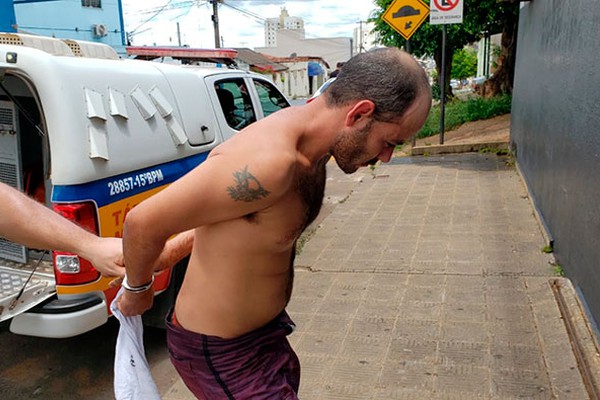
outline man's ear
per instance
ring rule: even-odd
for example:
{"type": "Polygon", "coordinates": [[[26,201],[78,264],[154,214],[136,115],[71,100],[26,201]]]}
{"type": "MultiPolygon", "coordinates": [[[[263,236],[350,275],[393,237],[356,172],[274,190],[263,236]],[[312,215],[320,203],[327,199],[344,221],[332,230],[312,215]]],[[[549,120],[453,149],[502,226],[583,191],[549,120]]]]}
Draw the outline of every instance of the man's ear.
{"type": "Polygon", "coordinates": [[[347,112],[345,123],[347,127],[351,127],[362,120],[372,118],[375,110],[375,105],[373,101],[369,100],[360,100],[347,112]]]}

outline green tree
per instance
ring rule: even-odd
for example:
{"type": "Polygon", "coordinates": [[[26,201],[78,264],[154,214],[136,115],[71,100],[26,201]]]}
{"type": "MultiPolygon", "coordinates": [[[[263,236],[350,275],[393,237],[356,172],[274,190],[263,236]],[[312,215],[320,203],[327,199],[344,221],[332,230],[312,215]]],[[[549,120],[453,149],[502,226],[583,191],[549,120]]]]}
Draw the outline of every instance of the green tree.
{"type": "Polygon", "coordinates": [[[459,80],[463,80],[476,75],[477,71],[477,51],[470,47],[464,47],[454,53],[451,70],[452,70],[451,77],[459,80]]]}
{"type": "MultiPolygon", "coordinates": [[[[456,49],[462,49],[465,45],[476,42],[484,36],[507,31],[513,34],[512,39],[516,39],[516,17],[518,13],[518,0],[464,0],[463,17],[463,23],[446,25],[446,66],[445,72],[446,92],[451,96],[451,89],[449,85],[451,75],[453,55],[456,49]]],[[[441,78],[442,44],[442,25],[430,25],[427,19],[411,37],[409,46],[404,38],[386,23],[381,17],[394,0],[373,0],[376,7],[372,12],[370,20],[375,24],[374,32],[378,35],[378,42],[385,46],[402,47],[419,57],[426,56],[433,57],[436,63],[437,76],[441,78]]],[[[506,68],[512,68],[512,72],[502,73],[505,81],[510,79],[510,84],[504,82],[496,87],[506,92],[512,91],[512,78],[514,74],[514,58],[506,57],[504,64],[499,60],[499,69],[506,68]]],[[[506,55],[510,54],[516,48],[514,44],[517,40],[505,42],[503,34],[503,46],[512,44],[512,49],[507,48],[506,55]]],[[[422,0],[428,5],[431,0],[422,0]]]]}

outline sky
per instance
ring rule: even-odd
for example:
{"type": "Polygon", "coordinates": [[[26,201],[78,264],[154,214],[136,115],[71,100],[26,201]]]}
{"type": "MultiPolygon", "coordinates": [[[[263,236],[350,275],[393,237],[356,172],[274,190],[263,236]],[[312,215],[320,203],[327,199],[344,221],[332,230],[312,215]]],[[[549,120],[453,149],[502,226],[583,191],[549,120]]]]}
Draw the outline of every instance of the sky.
{"type": "MultiPolygon", "coordinates": [[[[306,38],[337,37],[352,37],[354,28],[359,26],[360,21],[366,21],[371,13],[376,7],[371,0],[225,0],[224,4],[220,4],[218,13],[222,47],[264,47],[264,21],[268,18],[278,18],[282,7],[286,8],[290,16],[303,18],[305,26],[306,38]]],[[[123,0],[125,30],[132,33],[132,44],[138,46],[145,45],[168,46],[186,45],[196,48],[215,48],[213,24],[211,18],[213,6],[206,0],[123,0]],[[179,22],[179,36],[176,30],[179,22]]]]}

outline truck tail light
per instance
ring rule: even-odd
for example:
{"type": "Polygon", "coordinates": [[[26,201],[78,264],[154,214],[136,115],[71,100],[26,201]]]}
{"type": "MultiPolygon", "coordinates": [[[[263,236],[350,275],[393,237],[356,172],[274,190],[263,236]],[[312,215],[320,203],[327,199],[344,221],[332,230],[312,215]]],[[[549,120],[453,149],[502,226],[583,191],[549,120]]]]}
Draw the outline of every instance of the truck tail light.
{"type": "MultiPolygon", "coordinates": [[[[95,270],[90,262],[72,253],[65,252],[53,251],[53,257],[56,281],[57,285],[70,285],[87,283],[96,280],[100,276],[99,272],[95,270]]],[[[53,208],[59,214],[94,234],[98,234],[98,226],[95,205],[91,202],[86,202],[82,203],[75,203],[55,204],[53,208]]]]}

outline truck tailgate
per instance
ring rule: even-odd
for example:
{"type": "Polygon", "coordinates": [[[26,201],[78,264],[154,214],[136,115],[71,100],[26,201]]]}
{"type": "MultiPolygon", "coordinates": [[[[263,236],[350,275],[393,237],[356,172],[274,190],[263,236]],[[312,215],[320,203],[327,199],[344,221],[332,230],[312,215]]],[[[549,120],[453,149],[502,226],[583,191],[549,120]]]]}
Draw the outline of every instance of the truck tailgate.
{"type": "Polygon", "coordinates": [[[55,282],[51,260],[42,260],[37,267],[35,272],[28,283],[27,281],[34,267],[38,262],[38,257],[33,257],[29,262],[25,264],[9,261],[4,259],[0,259],[0,322],[9,319],[26,311],[54,295],[55,291],[55,282]],[[14,301],[24,286],[24,291],[16,302],[14,301]]]}

